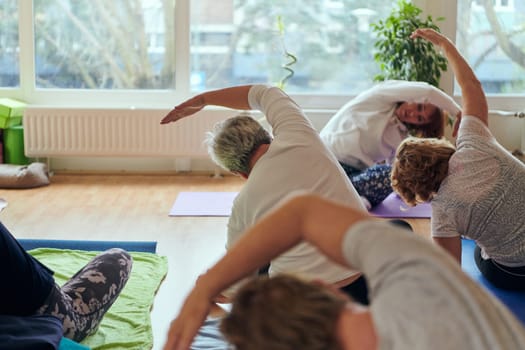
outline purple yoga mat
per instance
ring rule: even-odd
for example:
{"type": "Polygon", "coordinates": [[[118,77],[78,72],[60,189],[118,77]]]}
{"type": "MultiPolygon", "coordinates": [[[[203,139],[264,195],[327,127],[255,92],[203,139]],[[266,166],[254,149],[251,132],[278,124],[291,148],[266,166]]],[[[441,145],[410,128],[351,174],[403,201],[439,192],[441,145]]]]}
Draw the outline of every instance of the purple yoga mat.
{"type": "MultiPolygon", "coordinates": [[[[180,192],[173,205],[168,216],[230,216],[233,201],[239,192],[180,192]]],[[[390,218],[430,218],[431,214],[431,208],[429,203],[423,203],[413,207],[407,206],[395,193],[391,193],[385,200],[370,211],[371,214],[379,217],[390,218]]]]}
{"type": "Polygon", "coordinates": [[[429,203],[424,203],[416,205],[418,206],[411,207],[404,203],[400,197],[396,193],[391,193],[384,201],[373,208],[370,212],[371,214],[379,217],[390,218],[431,218],[431,207],[429,203]]]}
{"type": "Polygon", "coordinates": [[[175,201],[169,213],[169,216],[230,216],[233,201],[238,192],[180,192],[175,201]]]}

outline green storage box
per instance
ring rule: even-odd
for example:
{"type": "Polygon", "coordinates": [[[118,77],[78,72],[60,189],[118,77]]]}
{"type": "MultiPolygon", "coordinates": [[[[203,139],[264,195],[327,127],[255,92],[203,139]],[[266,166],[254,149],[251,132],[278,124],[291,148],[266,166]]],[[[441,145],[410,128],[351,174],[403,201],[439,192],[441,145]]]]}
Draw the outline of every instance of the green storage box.
{"type": "Polygon", "coordinates": [[[4,162],[10,164],[17,164],[22,165],[29,164],[30,160],[25,156],[24,147],[23,125],[18,125],[7,128],[3,130],[3,138],[4,158],[4,162]]]}
{"type": "Polygon", "coordinates": [[[5,129],[9,127],[18,125],[22,124],[22,119],[24,110],[26,107],[26,103],[9,98],[0,98],[0,128],[5,129]]]}

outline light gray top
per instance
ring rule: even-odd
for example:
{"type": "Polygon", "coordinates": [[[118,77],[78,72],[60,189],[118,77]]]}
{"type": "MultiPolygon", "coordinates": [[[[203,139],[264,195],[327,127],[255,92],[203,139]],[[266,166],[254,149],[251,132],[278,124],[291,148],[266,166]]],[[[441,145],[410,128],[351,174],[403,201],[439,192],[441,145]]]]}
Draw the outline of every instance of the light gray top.
{"type": "Polygon", "coordinates": [[[451,237],[462,235],[474,240],[483,250],[483,254],[506,266],[525,266],[525,165],[502,147],[492,135],[487,127],[477,118],[465,115],[461,121],[457,142],[457,150],[449,162],[449,171],[432,203],[431,232],[434,237],[451,237]]]}
{"type": "Polygon", "coordinates": [[[343,254],[351,265],[364,272],[370,287],[370,308],[377,333],[379,337],[379,349],[423,349],[428,350],[459,349],[464,350],[525,349],[525,329],[506,307],[466,275],[448,253],[425,239],[387,222],[367,221],[356,224],[347,231],[343,244],[343,254]]]}

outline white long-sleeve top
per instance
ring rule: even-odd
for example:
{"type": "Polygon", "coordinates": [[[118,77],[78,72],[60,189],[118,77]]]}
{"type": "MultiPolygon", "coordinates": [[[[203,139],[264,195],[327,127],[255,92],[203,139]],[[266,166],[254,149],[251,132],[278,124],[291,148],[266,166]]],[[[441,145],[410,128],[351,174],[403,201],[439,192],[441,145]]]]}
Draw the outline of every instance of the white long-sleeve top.
{"type": "Polygon", "coordinates": [[[430,103],[455,116],[460,110],[459,105],[449,96],[437,88],[425,82],[415,82],[390,80],[378,84],[360,94],[343,106],[329,121],[321,131],[321,137],[326,146],[332,151],[340,162],[359,168],[365,168],[382,161],[391,162],[400,143],[408,135],[406,127],[398,120],[394,113],[399,102],[424,103],[430,103]]]}
{"type": "MultiPolygon", "coordinates": [[[[251,171],[248,179],[234,201],[228,227],[227,249],[243,235],[246,230],[293,193],[304,192],[311,192],[361,210],[365,209],[357,193],[333,155],[322,142],[319,135],[298,105],[278,88],[261,85],[255,85],[250,89],[248,98],[252,109],[262,111],[271,125],[274,138],[265,154],[258,159],[251,171]]],[[[321,279],[329,283],[339,282],[357,274],[358,272],[341,266],[331,261],[310,244],[302,243],[272,260],[269,274],[282,273],[298,274],[308,279],[321,279]]]]}

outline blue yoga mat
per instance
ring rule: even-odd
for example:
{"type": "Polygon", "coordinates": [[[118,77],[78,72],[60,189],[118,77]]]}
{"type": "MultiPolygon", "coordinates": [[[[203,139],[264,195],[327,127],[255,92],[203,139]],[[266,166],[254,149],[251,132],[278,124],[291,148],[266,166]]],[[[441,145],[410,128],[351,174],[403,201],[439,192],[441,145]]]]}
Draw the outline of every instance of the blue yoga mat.
{"type": "Polygon", "coordinates": [[[24,249],[29,250],[40,248],[73,249],[71,250],[102,251],[112,248],[120,248],[132,252],[140,252],[155,253],[156,251],[157,241],[106,241],[84,240],[63,240],[41,239],[17,239],[24,249]]]}
{"type": "Polygon", "coordinates": [[[519,292],[503,290],[496,287],[486,280],[479,270],[475,262],[474,257],[475,241],[467,239],[462,239],[462,269],[472,278],[503,302],[515,315],[519,319],[525,324],[525,292],[519,292]]]}

